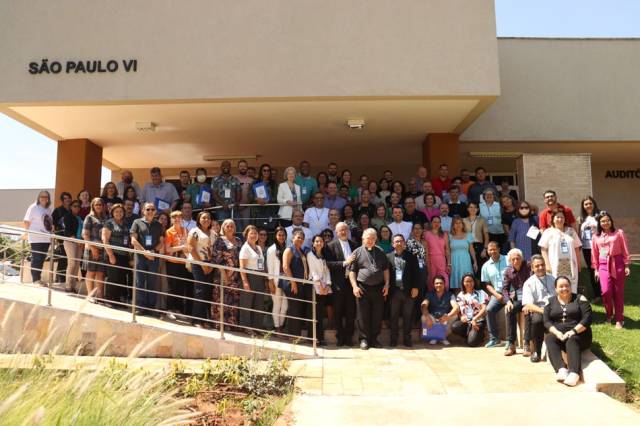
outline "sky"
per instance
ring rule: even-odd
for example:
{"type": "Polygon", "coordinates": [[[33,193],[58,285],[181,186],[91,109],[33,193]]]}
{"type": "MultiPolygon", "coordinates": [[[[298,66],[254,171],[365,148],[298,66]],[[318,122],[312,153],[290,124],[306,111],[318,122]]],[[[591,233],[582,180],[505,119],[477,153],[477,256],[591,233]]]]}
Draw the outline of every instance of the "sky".
{"type": "MultiPolygon", "coordinates": [[[[640,0],[495,0],[497,33],[501,37],[565,37],[572,38],[609,37],[640,37],[640,0]]],[[[0,160],[0,188],[53,188],[55,183],[56,143],[0,113],[0,145],[4,149],[11,148],[11,157],[0,160]]],[[[110,171],[104,167],[102,171],[103,184],[110,179],[110,171]]]]}

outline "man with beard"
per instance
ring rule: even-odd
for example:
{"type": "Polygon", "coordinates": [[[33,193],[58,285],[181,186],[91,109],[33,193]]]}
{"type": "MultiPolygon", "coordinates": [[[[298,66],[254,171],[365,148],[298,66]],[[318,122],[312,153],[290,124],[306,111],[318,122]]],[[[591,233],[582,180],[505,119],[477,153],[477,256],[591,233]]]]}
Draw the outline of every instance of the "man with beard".
{"type": "MultiPolygon", "coordinates": [[[[248,176],[248,162],[244,159],[237,162],[238,174],[234,177],[238,180],[241,189],[240,204],[249,204],[249,197],[252,186],[254,182],[254,179],[248,176]]],[[[243,230],[249,223],[250,211],[250,207],[237,207],[234,213],[234,220],[236,220],[239,230],[243,230]]]]}

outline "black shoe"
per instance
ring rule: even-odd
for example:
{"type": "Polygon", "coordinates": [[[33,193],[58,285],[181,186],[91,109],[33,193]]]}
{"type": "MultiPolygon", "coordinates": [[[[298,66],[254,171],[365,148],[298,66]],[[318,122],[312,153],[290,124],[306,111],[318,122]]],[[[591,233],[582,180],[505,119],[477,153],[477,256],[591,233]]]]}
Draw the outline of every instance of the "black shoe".
{"type": "Polygon", "coordinates": [[[345,346],[345,344],[343,340],[342,339],[338,339],[336,343],[337,348],[338,347],[345,346]]]}
{"type": "Polygon", "coordinates": [[[540,355],[539,357],[538,353],[534,352],[535,353],[532,353],[530,357],[530,361],[533,363],[536,363],[540,361],[540,355]]]}
{"type": "Polygon", "coordinates": [[[403,340],[403,345],[406,347],[412,347],[412,343],[411,338],[406,338],[404,339],[403,340]]]}
{"type": "Polygon", "coordinates": [[[397,339],[392,339],[390,340],[390,344],[389,346],[393,348],[396,347],[397,347],[398,341],[397,343],[397,339]]]}
{"type": "Polygon", "coordinates": [[[374,348],[383,348],[383,345],[381,344],[376,340],[375,341],[374,340],[370,346],[374,348]]]}
{"type": "Polygon", "coordinates": [[[369,348],[369,346],[366,340],[362,339],[360,343],[360,349],[364,350],[368,350],[369,348]]]}

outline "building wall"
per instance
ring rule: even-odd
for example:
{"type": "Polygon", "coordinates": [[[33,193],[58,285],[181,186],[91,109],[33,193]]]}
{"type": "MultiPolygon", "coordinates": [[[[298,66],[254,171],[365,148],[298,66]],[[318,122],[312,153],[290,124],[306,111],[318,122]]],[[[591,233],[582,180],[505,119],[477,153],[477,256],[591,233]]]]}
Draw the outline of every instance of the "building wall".
{"type": "MultiPolygon", "coordinates": [[[[548,189],[553,189],[557,194],[558,202],[568,206],[578,215],[581,200],[584,195],[592,193],[591,169],[591,159],[589,154],[539,154],[525,153],[522,157],[522,173],[523,179],[521,191],[525,199],[534,199],[548,189]]],[[[537,204],[540,209],[544,208],[544,203],[537,204]]]]}
{"type": "MultiPolygon", "coordinates": [[[[21,223],[28,207],[35,202],[39,192],[44,189],[0,189],[0,200],[4,200],[0,204],[0,223],[18,222],[21,223]]],[[[54,189],[45,189],[54,197],[54,189]]],[[[52,204],[57,205],[58,203],[52,199],[52,204]]]]}
{"type": "Polygon", "coordinates": [[[244,0],[194,0],[179,2],[173,0],[88,2],[80,0],[26,0],[18,2],[1,2],[0,51],[0,72],[4,84],[0,86],[0,102],[112,101],[125,100],[346,96],[445,96],[498,95],[499,91],[494,5],[492,0],[404,0],[393,2],[385,0],[244,0]],[[40,64],[45,57],[48,61],[138,59],[137,73],[118,72],[95,74],[29,74],[27,65],[34,60],[40,64]]]}
{"type": "Polygon", "coordinates": [[[599,141],[640,140],[640,101],[640,81],[637,77],[637,71],[640,67],[640,39],[627,40],[621,39],[608,40],[586,39],[498,39],[501,93],[500,98],[466,130],[461,139],[476,141],[522,140],[527,141],[563,141],[590,140],[599,141]]]}

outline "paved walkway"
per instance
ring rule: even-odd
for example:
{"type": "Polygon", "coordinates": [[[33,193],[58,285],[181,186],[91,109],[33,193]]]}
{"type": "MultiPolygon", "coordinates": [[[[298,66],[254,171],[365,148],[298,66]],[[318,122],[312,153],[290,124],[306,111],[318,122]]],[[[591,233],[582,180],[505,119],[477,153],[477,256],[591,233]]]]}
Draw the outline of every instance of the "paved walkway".
{"type": "Polygon", "coordinates": [[[556,382],[550,365],[545,362],[534,364],[522,356],[503,357],[503,347],[494,349],[419,345],[413,349],[325,350],[323,359],[294,361],[292,369],[299,377],[297,382],[301,392],[294,400],[290,413],[296,424],[305,425],[349,424],[388,425],[437,423],[468,425],[481,423],[484,418],[493,425],[533,424],[539,426],[542,418],[553,412],[566,419],[569,415],[572,424],[595,424],[640,425],[640,415],[623,404],[582,384],[572,389],[556,382]]]}

